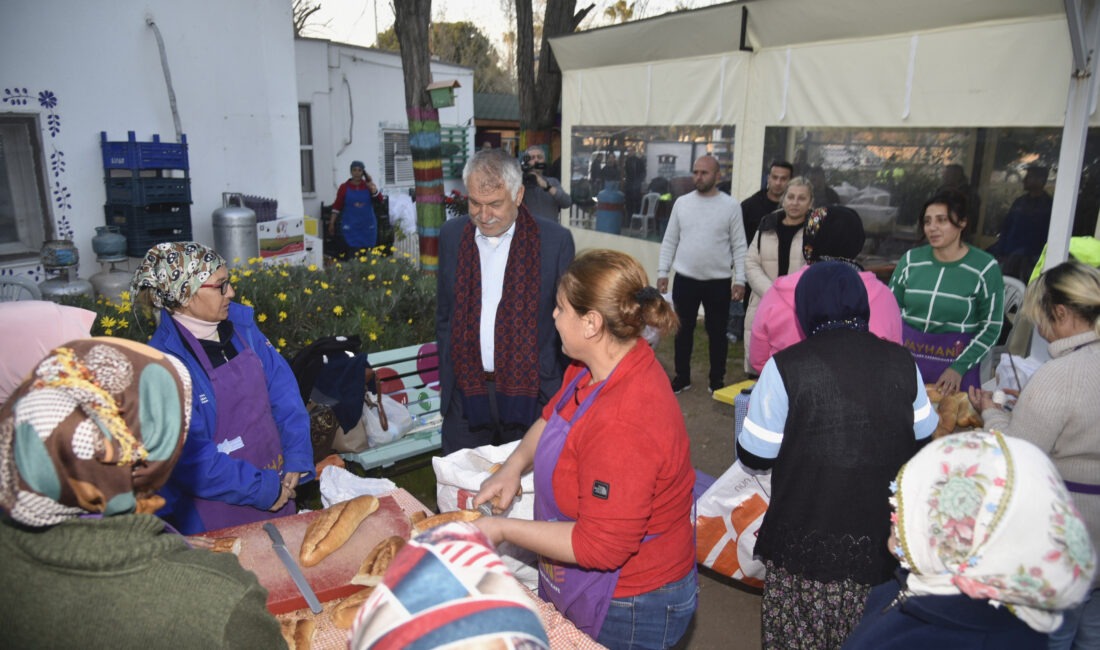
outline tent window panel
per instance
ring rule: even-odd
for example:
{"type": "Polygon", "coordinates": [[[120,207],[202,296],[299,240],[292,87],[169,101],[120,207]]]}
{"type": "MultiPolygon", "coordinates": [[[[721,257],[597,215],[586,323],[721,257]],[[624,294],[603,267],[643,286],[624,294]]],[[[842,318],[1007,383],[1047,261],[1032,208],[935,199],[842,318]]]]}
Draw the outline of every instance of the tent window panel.
{"type": "Polygon", "coordinates": [[[577,126],[572,129],[572,159],[562,173],[570,174],[570,189],[574,204],[570,214],[570,225],[657,242],[661,240],[674,199],[695,189],[691,172],[694,160],[703,155],[713,155],[720,163],[719,187],[729,191],[729,181],[733,172],[733,153],[736,128],[732,125],[693,126],[577,126]],[[617,222],[613,216],[595,212],[597,202],[618,209],[616,201],[622,201],[621,218],[617,222]],[[618,183],[621,199],[614,193],[599,194],[613,182],[618,183]]]}
{"type": "MultiPolygon", "coordinates": [[[[1030,168],[1046,171],[1046,184],[1034,192],[1053,196],[1062,129],[1043,127],[985,128],[845,128],[767,127],[762,166],[773,160],[790,160],[795,166],[795,174],[808,176],[815,181],[815,203],[827,192],[835,201],[853,208],[862,218],[868,238],[865,255],[893,262],[910,248],[924,243],[920,222],[923,203],[940,191],[951,189],[962,194],[967,201],[969,240],[983,249],[993,245],[1014,202],[1029,192],[1025,182],[1030,168]]],[[[1100,203],[1100,128],[1091,128],[1088,133],[1073,235],[1093,235],[1100,203]]]]}
{"type": "Polygon", "coordinates": [[[41,146],[37,135],[39,131],[36,116],[0,116],[0,260],[37,254],[51,229],[45,199],[46,181],[43,166],[38,162],[42,160],[41,146]]]}

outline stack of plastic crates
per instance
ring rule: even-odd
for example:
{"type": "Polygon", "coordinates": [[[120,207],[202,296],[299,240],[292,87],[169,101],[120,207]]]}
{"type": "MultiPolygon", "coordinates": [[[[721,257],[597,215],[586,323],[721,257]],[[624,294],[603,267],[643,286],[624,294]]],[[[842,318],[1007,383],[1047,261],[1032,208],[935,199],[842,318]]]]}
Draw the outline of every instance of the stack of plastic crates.
{"type": "Polygon", "coordinates": [[[181,136],[181,143],[161,142],[158,134],[149,142],[137,142],[134,131],[129,131],[127,141],[108,141],[106,132],[101,132],[101,143],[105,176],[106,195],[105,214],[107,224],[119,227],[127,239],[127,255],[140,258],[156,243],[168,241],[187,241],[192,239],[190,207],[191,196],[186,136],[181,136]]]}

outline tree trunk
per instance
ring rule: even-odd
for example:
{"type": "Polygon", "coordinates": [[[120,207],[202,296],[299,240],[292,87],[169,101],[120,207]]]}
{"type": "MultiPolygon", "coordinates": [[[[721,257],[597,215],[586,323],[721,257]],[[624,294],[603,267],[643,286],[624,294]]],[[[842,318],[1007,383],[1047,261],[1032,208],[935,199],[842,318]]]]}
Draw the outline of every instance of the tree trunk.
{"type": "Polygon", "coordinates": [[[516,0],[518,37],[517,72],[519,96],[521,139],[521,148],[536,144],[551,144],[552,130],[556,125],[561,93],[561,72],[553,56],[549,43],[550,38],[574,32],[582,19],[594,8],[593,4],[576,13],[576,0],[547,0],[537,76],[534,70],[533,14],[531,0],[516,0]]]}
{"type": "Polygon", "coordinates": [[[400,46],[403,68],[410,148],[413,159],[421,269],[433,273],[438,270],[438,231],[444,222],[443,197],[443,183],[441,161],[441,135],[437,110],[432,105],[426,87],[431,81],[429,46],[429,24],[431,12],[431,0],[404,0],[395,4],[395,30],[400,46]]]}

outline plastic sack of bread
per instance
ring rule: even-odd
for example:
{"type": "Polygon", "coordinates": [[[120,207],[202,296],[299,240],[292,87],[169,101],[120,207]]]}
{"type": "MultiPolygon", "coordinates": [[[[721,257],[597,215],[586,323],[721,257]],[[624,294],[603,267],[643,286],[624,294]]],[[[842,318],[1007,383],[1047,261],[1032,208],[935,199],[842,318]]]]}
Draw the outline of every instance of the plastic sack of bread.
{"type": "Polygon", "coordinates": [[[750,473],[739,461],[735,461],[696,501],[696,530],[697,562],[722,574],[754,587],[762,588],[765,571],[763,563],[753,557],[756,536],[770,502],[771,472],[750,473]]]}

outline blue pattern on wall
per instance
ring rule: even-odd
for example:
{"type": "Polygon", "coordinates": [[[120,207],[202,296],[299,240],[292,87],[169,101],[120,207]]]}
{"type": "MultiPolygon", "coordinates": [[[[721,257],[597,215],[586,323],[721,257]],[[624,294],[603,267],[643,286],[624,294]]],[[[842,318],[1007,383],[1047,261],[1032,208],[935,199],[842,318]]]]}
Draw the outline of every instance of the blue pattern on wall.
{"type": "Polygon", "coordinates": [[[34,95],[26,87],[4,88],[0,102],[13,106],[25,106],[32,102],[37,102],[40,107],[46,111],[46,125],[51,138],[49,145],[50,151],[48,159],[51,173],[53,178],[50,190],[53,198],[56,218],[55,237],[62,239],[73,239],[73,231],[68,214],[72,209],[70,192],[64,180],[65,164],[64,153],[57,148],[55,141],[61,130],[61,119],[55,110],[58,103],[57,97],[52,91],[44,90],[34,95]]]}

